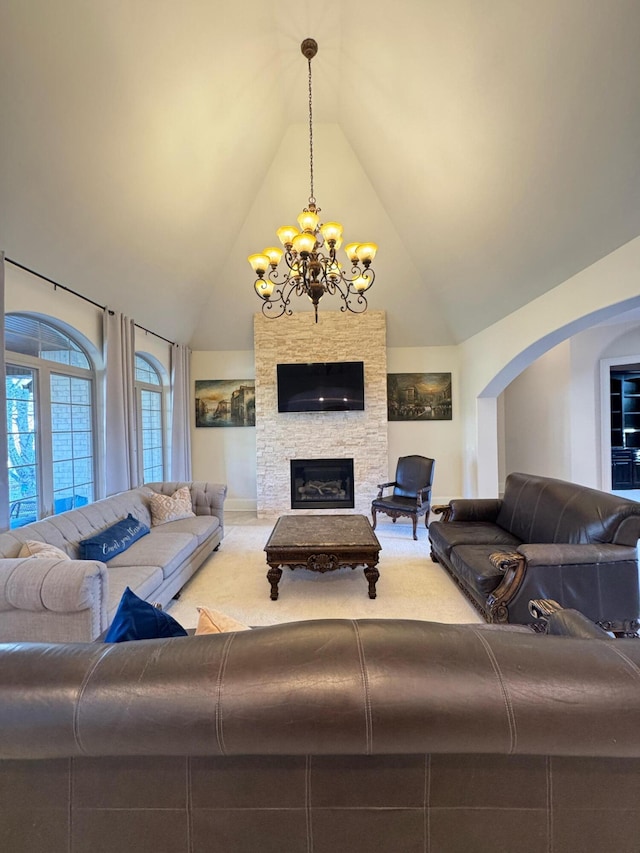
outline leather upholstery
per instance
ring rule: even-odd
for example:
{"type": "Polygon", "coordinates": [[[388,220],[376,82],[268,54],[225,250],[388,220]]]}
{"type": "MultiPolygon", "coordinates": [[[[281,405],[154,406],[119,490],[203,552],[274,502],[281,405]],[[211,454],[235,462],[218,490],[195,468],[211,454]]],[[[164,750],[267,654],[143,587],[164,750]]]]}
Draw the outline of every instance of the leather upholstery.
{"type": "Polygon", "coordinates": [[[445,509],[445,521],[432,521],[429,530],[433,558],[444,566],[487,619],[527,624],[533,620],[527,606],[531,599],[552,598],[566,608],[575,608],[607,629],[622,632],[634,632],[640,617],[637,542],[640,537],[640,503],[576,484],[535,475],[512,473],[506,478],[504,499],[456,499],[445,509]],[[521,564],[511,573],[499,572],[491,562],[492,553],[512,551],[521,564]]]}
{"type": "Polygon", "coordinates": [[[406,516],[411,517],[413,526],[413,538],[417,540],[417,518],[424,516],[427,527],[431,503],[431,492],[435,467],[435,463],[433,459],[417,455],[412,455],[399,458],[396,469],[395,480],[389,483],[380,484],[378,496],[371,502],[372,527],[375,531],[377,511],[392,516],[394,523],[397,517],[406,516]],[[392,487],[392,493],[385,494],[383,489],[392,487]]]}
{"type": "Polygon", "coordinates": [[[569,615],[562,629],[573,636],[545,636],[517,628],[384,620],[300,622],[232,634],[118,644],[7,644],[0,647],[0,845],[13,853],[76,850],[153,852],[160,850],[280,853],[377,853],[464,850],[521,853],[632,850],[637,837],[640,785],[640,642],[574,638],[576,618],[569,615]]]}

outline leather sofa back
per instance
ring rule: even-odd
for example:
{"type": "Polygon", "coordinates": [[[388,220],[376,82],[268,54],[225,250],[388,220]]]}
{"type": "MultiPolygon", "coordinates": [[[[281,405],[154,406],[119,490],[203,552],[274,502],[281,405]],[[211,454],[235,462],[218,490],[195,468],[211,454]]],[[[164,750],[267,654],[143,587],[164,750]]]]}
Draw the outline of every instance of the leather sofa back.
{"type": "Polygon", "coordinates": [[[640,503],[576,484],[556,479],[521,473],[512,473],[507,476],[503,501],[496,522],[524,542],[539,543],[567,543],[574,544],[597,543],[613,543],[635,546],[640,536],[640,503]]]}
{"type": "Polygon", "coordinates": [[[452,625],[405,620],[321,620],[278,625],[245,632],[118,644],[0,644],[0,758],[29,759],[86,756],[185,755],[337,755],[471,753],[640,757],[640,643],[636,640],[600,640],[550,636],[490,626],[452,625]]]}

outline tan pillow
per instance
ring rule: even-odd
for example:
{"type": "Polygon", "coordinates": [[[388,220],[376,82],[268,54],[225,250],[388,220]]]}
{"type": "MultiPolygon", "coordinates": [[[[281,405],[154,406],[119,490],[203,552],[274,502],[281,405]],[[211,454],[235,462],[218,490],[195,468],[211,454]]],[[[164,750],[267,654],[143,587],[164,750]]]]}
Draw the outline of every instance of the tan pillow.
{"type": "Polygon", "coordinates": [[[165,523],[183,518],[194,517],[195,513],[193,512],[190,491],[187,485],[175,491],[171,496],[155,493],[150,496],[150,508],[151,512],[152,526],[160,525],[165,523]]]}
{"type": "Polygon", "coordinates": [[[47,542],[32,540],[26,540],[23,544],[18,556],[24,557],[48,558],[69,560],[70,558],[66,552],[55,546],[47,542]]]}
{"type": "Polygon", "coordinates": [[[250,627],[219,611],[213,610],[206,607],[197,607],[199,614],[198,623],[194,634],[198,635],[250,630],[250,627]]]}

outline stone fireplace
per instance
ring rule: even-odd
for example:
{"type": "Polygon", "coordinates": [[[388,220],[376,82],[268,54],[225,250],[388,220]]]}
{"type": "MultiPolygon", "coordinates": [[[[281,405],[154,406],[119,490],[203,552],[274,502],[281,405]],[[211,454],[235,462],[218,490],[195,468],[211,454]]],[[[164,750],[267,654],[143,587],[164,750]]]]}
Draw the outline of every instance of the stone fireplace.
{"type": "Polygon", "coordinates": [[[348,509],[354,507],[353,459],[291,459],[290,463],[291,475],[291,509],[348,509]]]}
{"type": "MultiPolygon", "coordinates": [[[[256,392],[256,445],[257,517],[268,518],[292,512],[291,460],[353,460],[353,502],[348,511],[369,515],[371,502],[378,492],[378,484],[388,479],[386,366],[386,317],[384,311],[371,311],[358,315],[326,310],[321,306],[317,325],[311,312],[306,311],[276,320],[267,319],[260,314],[254,315],[254,337],[256,392]],[[365,411],[331,412],[277,413],[277,363],[328,362],[334,361],[364,361],[365,395],[365,411]]],[[[345,511],[344,506],[322,507],[308,500],[309,509],[295,508],[295,513],[314,512],[340,513],[345,511]]]]}

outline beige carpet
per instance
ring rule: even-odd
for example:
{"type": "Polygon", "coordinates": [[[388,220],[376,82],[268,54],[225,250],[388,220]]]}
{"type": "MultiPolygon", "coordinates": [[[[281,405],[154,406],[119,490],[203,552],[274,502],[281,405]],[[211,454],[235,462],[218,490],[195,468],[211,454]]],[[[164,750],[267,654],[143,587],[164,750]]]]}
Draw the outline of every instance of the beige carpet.
{"type": "Polygon", "coordinates": [[[361,567],[354,570],[347,568],[324,574],[285,568],[279,586],[279,599],[271,602],[264,548],[274,522],[259,520],[250,515],[234,513],[232,522],[225,524],[225,537],[218,552],[214,553],[182,590],[182,595],[166,609],[186,628],[194,628],[197,622],[197,605],[204,605],[224,612],[249,625],[268,625],[290,621],[330,618],[401,618],[430,620],[450,623],[479,622],[483,621],[443,569],[431,561],[427,530],[419,526],[419,541],[413,541],[410,522],[379,520],[376,533],[382,547],[379,563],[380,578],[377,584],[377,599],[368,598],[368,586],[361,567]]]}

